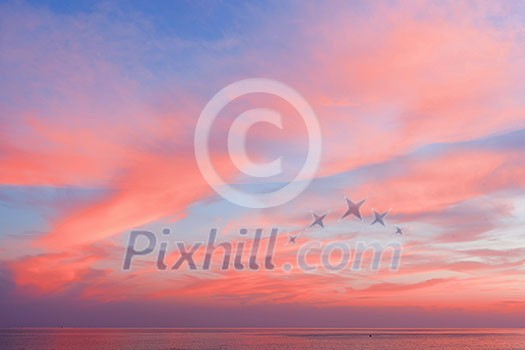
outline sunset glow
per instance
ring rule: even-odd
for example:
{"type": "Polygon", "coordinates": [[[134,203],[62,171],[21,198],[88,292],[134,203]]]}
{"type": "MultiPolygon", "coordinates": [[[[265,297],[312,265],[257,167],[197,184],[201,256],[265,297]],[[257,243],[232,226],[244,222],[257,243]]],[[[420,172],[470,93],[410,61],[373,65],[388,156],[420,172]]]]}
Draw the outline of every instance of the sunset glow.
{"type": "MultiPolygon", "coordinates": [[[[268,2],[104,2],[9,1],[0,3],[0,219],[0,327],[74,326],[159,327],[525,327],[525,7],[523,2],[272,1],[268,2]],[[210,99],[229,84],[254,77],[285,83],[304,98],[317,116],[322,136],[322,150],[316,175],[298,196],[278,206],[257,209],[229,202],[205,179],[196,160],[194,139],[199,116],[210,99]],[[231,242],[231,266],[240,241],[244,246],[242,261],[247,266],[256,228],[262,228],[258,259],[260,270],[222,268],[224,248],[215,249],[210,269],[192,269],[186,261],[177,269],[170,269],[180,256],[176,241],[188,248],[200,240],[192,258],[202,266],[212,228],[218,229],[217,243],[231,242]],[[322,267],[310,272],[299,268],[298,251],[310,241],[320,245],[308,251],[307,263],[323,265],[322,247],[349,246],[349,267],[334,272],[322,267]],[[395,243],[402,247],[399,269],[389,269],[395,249],[385,250],[378,270],[372,269],[373,251],[363,252],[362,269],[352,269],[360,242],[395,243]],[[122,269],[132,230],[147,230],[157,236],[154,252],[134,257],[130,270],[122,269]],[[345,197],[361,204],[362,221],[355,214],[342,218],[347,208],[345,197]],[[273,270],[263,269],[265,252],[274,244],[273,270]],[[161,242],[167,242],[164,271],[156,266],[161,242]],[[373,223],[373,211],[384,214],[385,225],[373,223]],[[312,214],[327,214],[320,227],[312,214]],[[273,227],[280,230],[274,243],[269,235],[273,227]]],[[[234,99],[218,114],[209,137],[209,153],[217,173],[232,187],[252,193],[270,192],[284,186],[299,173],[307,157],[310,130],[291,101],[264,93],[254,93],[234,99]],[[264,122],[252,125],[246,133],[246,155],[260,165],[280,158],[283,172],[272,177],[254,178],[238,170],[227,141],[233,120],[252,107],[280,111],[282,125],[264,122]]],[[[335,248],[328,262],[335,265],[345,255],[335,248]]]]}

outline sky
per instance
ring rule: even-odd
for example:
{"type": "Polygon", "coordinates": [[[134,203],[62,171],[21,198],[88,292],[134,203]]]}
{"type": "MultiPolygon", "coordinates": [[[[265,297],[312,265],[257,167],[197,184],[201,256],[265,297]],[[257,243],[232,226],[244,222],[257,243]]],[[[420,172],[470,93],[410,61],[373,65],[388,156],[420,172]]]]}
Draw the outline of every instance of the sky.
{"type": "MultiPolygon", "coordinates": [[[[522,2],[444,1],[263,1],[202,1],[2,1],[0,9],[0,327],[525,327],[525,6],[522,2]],[[253,208],[233,203],[216,191],[203,174],[195,153],[195,134],[201,112],[214,95],[233,82],[260,77],[285,84],[301,95],[317,116],[322,148],[317,171],[299,195],[275,207],[253,208]],[[169,247],[164,260],[171,266],[181,257],[176,241],[189,248],[196,242],[207,242],[211,228],[217,228],[219,241],[252,248],[255,229],[262,229],[262,247],[271,246],[270,229],[279,228],[274,255],[275,270],[221,270],[222,250],[215,252],[211,269],[192,269],[186,260],[178,269],[159,270],[156,266],[160,245],[149,255],[135,256],[130,270],[122,269],[132,230],[150,231],[169,247]],[[302,248],[313,244],[351,247],[350,259],[357,257],[359,242],[401,246],[399,268],[388,268],[394,253],[385,250],[379,270],[371,268],[372,251],[365,251],[361,269],[326,269],[325,256],[331,267],[344,258],[340,250],[311,249],[307,255],[309,264],[321,264],[314,272],[297,267],[302,248]],[[343,217],[347,207],[346,198],[361,205],[362,221],[354,215],[343,217]],[[325,214],[324,227],[313,225],[312,213],[325,214]],[[386,213],[384,225],[373,223],[374,213],[386,213]]],[[[293,101],[260,91],[233,100],[216,116],[208,143],[213,166],[228,185],[251,194],[272,192],[289,184],[309,157],[309,131],[293,101]],[[282,126],[257,122],[245,133],[248,157],[261,165],[281,157],[283,172],[263,179],[240,172],[228,146],[229,131],[238,116],[254,107],[280,111],[282,126]]],[[[205,246],[196,247],[193,257],[200,263],[207,252],[205,246]]]]}

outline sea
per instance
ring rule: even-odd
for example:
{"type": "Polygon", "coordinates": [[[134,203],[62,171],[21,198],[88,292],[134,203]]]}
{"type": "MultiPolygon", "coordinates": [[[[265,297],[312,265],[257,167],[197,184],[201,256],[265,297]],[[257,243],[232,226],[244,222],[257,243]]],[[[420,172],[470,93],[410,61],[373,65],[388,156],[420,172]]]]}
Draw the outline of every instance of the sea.
{"type": "Polygon", "coordinates": [[[488,350],[525,350],[525,329],[294,329],[179,329],[107,329],[85,328],[47,328],[31,329],[0,329],[0,350],[36,349],[41,350],[111,350],[115,349],[144,350],[202,350],[225,349],[238,350],[242,349],[253,350],[289,350],[356,349],[380,349],[391,350],[434,349],[438,350],[457,349],[488,350]]]}

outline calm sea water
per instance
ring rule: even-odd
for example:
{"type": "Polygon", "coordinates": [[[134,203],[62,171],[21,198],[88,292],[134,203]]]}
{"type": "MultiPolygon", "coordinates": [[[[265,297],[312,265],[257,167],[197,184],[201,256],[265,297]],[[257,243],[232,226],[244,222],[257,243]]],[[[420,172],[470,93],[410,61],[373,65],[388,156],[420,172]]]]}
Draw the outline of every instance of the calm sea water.
{"type": "Polygon", "coordinates": [[[5,350],[23,349],[56,350],[73,350],[77,349],[94,350],[124,349],[141,350],[171,350],[254,349],[275,350],[296,349],[387,349],[391,350],[432,349],[519,350],[525,350],[525,330],[519,329],[377,329],[370,330],[361,329],[5,329],[0,331],[0,349],[5,350]]]}

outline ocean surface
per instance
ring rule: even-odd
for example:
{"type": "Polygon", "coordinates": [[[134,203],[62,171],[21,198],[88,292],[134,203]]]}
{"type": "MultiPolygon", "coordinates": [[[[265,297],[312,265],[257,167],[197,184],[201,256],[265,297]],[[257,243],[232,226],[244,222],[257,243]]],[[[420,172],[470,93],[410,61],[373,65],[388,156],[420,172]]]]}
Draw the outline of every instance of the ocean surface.
{"type": "Polygon", "coordinates": [[[250,350],[263,349],[285,350],[290,349],[386,349],[393,350],[432,349],[525,350],[525,330],[521,329],[84,329],[63,328],[59,329],[0,329],[0,349],[5,350],[37,349],[42,350],[73,350],[77,349],[94,350],[124,349],[141,350],[181,350],[246,349],[250,350]]]}

